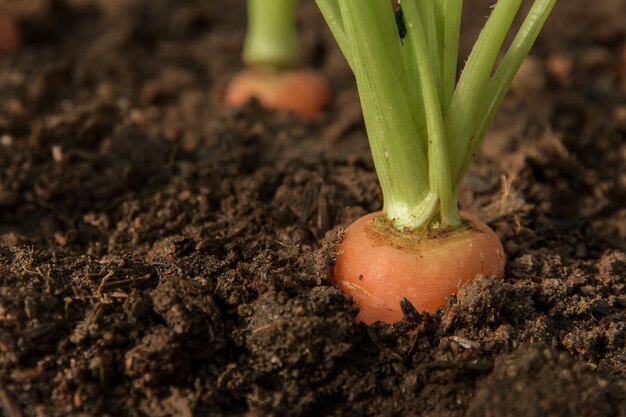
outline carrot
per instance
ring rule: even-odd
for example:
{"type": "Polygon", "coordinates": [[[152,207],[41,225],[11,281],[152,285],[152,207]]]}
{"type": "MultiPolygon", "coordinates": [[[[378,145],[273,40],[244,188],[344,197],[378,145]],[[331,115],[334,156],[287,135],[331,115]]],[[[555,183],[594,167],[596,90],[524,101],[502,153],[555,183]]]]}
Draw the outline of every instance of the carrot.
{"type": "Polygon", "coordinates": [[[388,300],[408,299],[418,311],[432,312],[446,303],[446,299],[465,284],[479,275],[488,275],[503,278],[505,262],[503,248],[496,234],[486,225],[469,213],[462,215],[468,222],[465,229],[438,236],[428,236],[419,233],[407,234],[385,231],[384,222],[377,222],[383,212],[376,212],[361,218],[348,227],[338,251],[339,255],[334,270],[333,279],[342,290],[351,296],[360,308],[357,320],[370,324],[378,320],[389,322],[399,321],[402,317],[399,304],[388,300]]]}
{"type": "Polygon", "coordinates": [[[523,0],[504,0],[496,3],[457,81],[457,61],[462,5],[462,0],[398,0],[398,7],[393,12],[388,0],[355,1],[351,0],[315,0],[355,75],[369,141],[384,200],[382,212],[367,215],[349,226],[340,247],[332,278],[361,308],[357,320],[370,324],[376,321],[394,322],[401,319],[400,300],[405,297],[419,311],[433,311],[445,305],[447,297],[480,274],[503,278],[505,265],[503,248],[496,234],[474,216],[459,212],[458,199],[460,184],[502,100],[547,18],[556,0],[536,0],[499,64],[499,52],[523,0]]]}
{"type": "Polygon", "coordinates": [[[229,84],[225,92],[224,101],[228,106],[239,107],[245,104],[252,98],[257,99],[264,108],[286,111],[292,111],[307,119],[312,119],[318,116],[328,103],[331,96],[330,89],[326,81],[318,72],[309,69],[299,70],[265,71],[261,69],[246,69],[235,76],[229,84]]]}
{"type": "Polygon", "coordinates": [[[21,46],[21,38],[19,30],[13,18],[5,12],[0,11],[0,55],[13,55],[17,53],[21,46]]]}
{"type": "Polygon", "coordinates": [[[331,97],[330,88],[322,75],[311,69],[295,69],[297,59],[296,0],[248,0],[248,28],[243,53],[243,59],[248,68],[235,75],[225,90],[224,104],[231,107],[240,107],[253,98],[257,99],[264,108],[294,112],[305,118],[310,119],[317,117],[329,102],[331,97]]]}

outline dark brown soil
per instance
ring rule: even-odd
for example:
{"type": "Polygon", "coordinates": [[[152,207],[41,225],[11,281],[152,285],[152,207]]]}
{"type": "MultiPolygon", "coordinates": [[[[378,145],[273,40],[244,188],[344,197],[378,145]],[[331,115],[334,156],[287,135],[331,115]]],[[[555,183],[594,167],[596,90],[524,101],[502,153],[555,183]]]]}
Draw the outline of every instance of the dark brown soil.
{"type": "MultiPolygon", "coordinates": [[[[253,103],[240,111],[224,110],[218,103],[224,83],[241,66],[239,56],[244,30],[243,0],[57,0],[34,2],[16,12],[24,33],[24,48],[18,56],[0,58],[0,414],[7,416],[468,416],[626,416],[626,3],[622,0],[561,0],[507,99],[465,184],[461,205],[486,220],[503,240],[509,261],[505,280],[478,279],[434,315],[408,313],[399,325],[357,326],[349,300],[328,283],[340,230],[358,216],[380,208],[381,199],[368,150],[353,79],[311,0],[302,2],[302,62],[325,71],[337,92],[333,106],[321,120],[306,124],[291,116],[263,111],[253,103]]],[[[465,53],[488,11],[486,1],[467,1],[465,53]]]]}

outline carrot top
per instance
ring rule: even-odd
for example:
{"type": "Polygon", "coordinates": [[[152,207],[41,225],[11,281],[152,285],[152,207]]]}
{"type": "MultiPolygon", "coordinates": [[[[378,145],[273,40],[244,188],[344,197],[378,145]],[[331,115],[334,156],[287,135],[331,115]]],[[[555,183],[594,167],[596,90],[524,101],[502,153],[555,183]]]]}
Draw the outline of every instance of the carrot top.
{"type": "Polygon", "coordinates": [[[263,67],[271,69],[295,67],[298,54],[298,40],[296,24],[296,14],[297,0],[248,0],[247,4],[248,20],[248,28],[244,44],[243,59],[247,65],[255,67],[263,67]]]}
{"type": "Polygon", "coordinates": [[[355,75],[373,158],[383,192],[385,217],[398,229],[438,228],[455,229],[463,226],[457,203],[459,186],[513,78],[538,35],[556,0],[536,0],[501,62],[494,71],[496,60],[522,0],[498,0],[465,65],[457,83],[456,76],[462,0],[399,0],[395,13],[387,0],[316,0],[332,32],[355,75]]]}

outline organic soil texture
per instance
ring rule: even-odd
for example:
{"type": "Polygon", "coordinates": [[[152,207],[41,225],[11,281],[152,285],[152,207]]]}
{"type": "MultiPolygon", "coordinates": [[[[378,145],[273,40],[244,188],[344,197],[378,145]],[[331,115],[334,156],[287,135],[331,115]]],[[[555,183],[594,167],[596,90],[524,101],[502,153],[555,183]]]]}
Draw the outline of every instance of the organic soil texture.
{"type": "MultiPolygon", "coordinates": [[[[353,78],[312,0],[300,2],[301,64],[322,70],[335,90],[334,102],[321,119],[306,123],[291,115],[268,112],[252,102],[240,110],[224,110],[220,100],[226,81],[242,67],[239,56],[245,29],[244,0],[30,0],[4,3],[23,31],[22,50],[13,57],[0,57],[0,413],[6,417],[75,416],[405,416],[454,417],[626,416],[626,2],[622,0],[561,0],[511,90],[464,185],[460,205],[485,220],[501,237],[509,260],[504,281],[484,277],[467,286],[436,314],[420,314],[405,304],[403,322],[366,327],[353,321],[357,310],[329,279],[342,229],[359,216],[381,208],[381,197],[369,152],[353,78]]],[[[493,2],[467,0],[462,51],[465,57],[493,2]]]]}

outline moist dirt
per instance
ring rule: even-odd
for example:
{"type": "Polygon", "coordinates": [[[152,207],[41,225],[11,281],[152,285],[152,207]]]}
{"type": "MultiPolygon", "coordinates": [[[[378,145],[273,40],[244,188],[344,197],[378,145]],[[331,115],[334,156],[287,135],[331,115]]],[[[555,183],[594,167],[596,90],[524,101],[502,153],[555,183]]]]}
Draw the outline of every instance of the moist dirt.
{"type": "MultiPolygon", "coordinates": [[[[168,0],[29,0],[23,8],[7,2],[23,30],[23,50],[15,57],[0,57],[0,414],[7,416],[459,416],[626,416],[626,5],[623,0],[560,1],[506,100],[464,184],[460,206],[485,220],[501,237],[509,260],[504,281],[480,277],[434,314],[419,314],[406,305],[402,323],[367,327],[353,322],[357,311],[329,279],[342,230],[359,216],[382,207],[353,79],[312,1],[301,2],[301,63],[324,71],[335,91],[334,102],[321,119],[306,123],[291,115],[267,112],[253,102],[237,111],[219,105],[225,84],[241,66],[239,55],[245,28],[244,1],[168,0]]],[[[462,53],[465,57],[488,11],[489,1],[467,1],[462,53]]]]}

